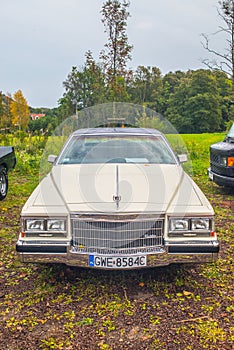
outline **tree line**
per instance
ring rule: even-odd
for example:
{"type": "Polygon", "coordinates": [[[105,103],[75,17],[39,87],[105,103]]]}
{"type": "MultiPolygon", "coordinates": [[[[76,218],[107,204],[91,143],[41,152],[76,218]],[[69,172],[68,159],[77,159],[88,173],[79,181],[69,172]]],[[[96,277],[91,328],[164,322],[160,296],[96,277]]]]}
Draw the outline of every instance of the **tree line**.
{"type": "MultiPolygon", "coordinates": [[[[21,91],[17,92],[10,103],[5,96],[5,101],[0,93],[0,128],[9,128],[14,126],[34,132],[52,132],[53,128],[68,117],[94,105],[110,102],[127,102],[142,105],[149,108],[162,115],[181,133],[197,133],[222,131],[226,129],[227,125],[233,119],[233,108],[234,100],[233,96],[234,86],[233,82],[234,62],[233,50],[234,46],[234,0],[218,1],[220,7],[218,12],[226,25],[220,29],[228,35],[228,47],[223,55],[210,48],[210,42],[208,36],[203,34],[205,49],[223,60],[222,66],[215,61],[203,60],[208,69],[204,69],[170,72],[164,75],[157,66],[139,66],[135,69],[127,69],[128,63],[131,59],[132,46],[128,43],[128,38],[126,32],[127,20],[130,15],[129,11],[130,1],[126,0],[106,0],[102,6],[101,13],[104,30],[107,35],[107,41],[100,53],[98,61],[94,59],[91,50],[86,52],[83,66],[73,66],[63,84],[65,90],[63,96],[59,99],[57,108],[46,110],[46,116],[36,121],[30,122],[29,113],[26,108],[23,117],[21,112],[25,103],[21,91]],[[17,102],[21,107],[17,107],[17,102]]],[[[31,108],[31,112],[36,111],[31,108]]]]}
{"type": "Polygon", "coordinates": [[[27,131],[31,133],[42,133],[51,134],[55,128],[58,124],[57,108],[52,109],[46,108],[33,108],[28,105],[28,103],[21,90],[17,90],[12,97],[9,93],[5,96],[0,90],[0,133],[12,133],[20,131],[23,132],[27,131]],[[46,116],[42,118],[35,121],[31,120],[31,113],[44,113],[46,116]]]}
{"type": "MultiPolygon", "coordinates": [[[[217,70],[210,70],[202,69],[193,71],[181,72],[183,71],[170,72],[163,76],[159,68],[155,67],[150,67],[140,66],[134,71],[129,72],[127,79],[122,79],[120,92],[118,101],[139,104],[152,109],[158,113],[163,115],[180,133],[196,133],[222,131],[226,129],[228,121],[232,119],[233,102],[231,98],[232,94],[232,85],[231,81],[225,73],[217,70]]],[[[67,116],[75,113],[79,110],[100,103],[112,102],[111,96],[108,88],[105,84],[105,76],[101,74],[100,68],[96,65],[98,80],[88,79],[90,71],[90,67],[85,66],[81,69],[73,68],[72,72],[68,77],[64,84],[66,89],[64,96],[60,102],[60,107],[67,116]],[[77,90],[76,100],[71,98],[77,90]],[[77,89],[78,84],[82,82],[87,82],[83,84],[77,89]],[[75,84],[76,89],[72,90],[75,84]],[[100,84],[100,88],[96,87],[100,84]]]]}

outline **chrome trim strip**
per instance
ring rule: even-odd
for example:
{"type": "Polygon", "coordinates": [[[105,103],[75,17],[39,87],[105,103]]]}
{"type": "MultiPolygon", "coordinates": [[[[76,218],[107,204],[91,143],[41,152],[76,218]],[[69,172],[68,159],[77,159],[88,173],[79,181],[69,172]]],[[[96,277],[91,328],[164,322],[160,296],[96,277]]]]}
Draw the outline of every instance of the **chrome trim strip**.
{"type": "Polygon", "coordinates": [[[144,213],[146,212],[140,213],[104,213],[106,214],[100,213],[80,213],[72,212],[70,216],[72,220],[73,219],[81,220],[96,221],[134,221],[139,220],[137,221],[150,220],[148,219],[155,220],[159,220],[164,219],[165,215],[161,213],[144,213]]]}
{"type": "Polygon", "coordinates": [[[208,241],[200,240],[201,241],[195,240],[197,241],[167,241],[165,242],[165,246],[170,246],[175,247],[179,246],[188,247],[202,247],[215,246],[219,246],[219,242],[216,240],[212,240],[208,241]]]}
{"type": "Polygon", "coordinates": [[[113,199],[116,204],[116,208],[118,211],[119,207],[119,203],[121,200],[121,198],[119,194],[119,168],[117,164],[116,166],[116,193],[113,197],[113,199]]]}
{"type": "MultiPolygon", "coordinates": [[[[175,264],[182,263],[211,263],[217,260],[218,254],[214,253],[200,254],[169,254],[166,252],[159,254],[151,254],[147,255],[147,266],[137,268],[137,269],[154,267],[165,266],[175,263],[175,264]]],[[[21,262],[34,263],[62,263],[71,266],[93,268],[88,265],[89,261],[89,254],[72,254],[68,253],[64,254],[39,254],[19,253],[19,255],[21,262]]],[[[106,268],[100,267],[94,269],[104,269],[106,268]]]]}

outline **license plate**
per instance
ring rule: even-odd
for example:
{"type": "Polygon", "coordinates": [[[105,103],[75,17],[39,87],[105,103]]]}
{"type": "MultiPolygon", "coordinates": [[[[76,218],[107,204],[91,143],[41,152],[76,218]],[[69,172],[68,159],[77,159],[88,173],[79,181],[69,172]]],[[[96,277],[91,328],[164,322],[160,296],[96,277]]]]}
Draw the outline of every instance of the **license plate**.
{"type": "Polygon", "coordinates": [[[147,266],[147,260],[145,255],[125,256],[110,256],[94,255],[90,255],[89,258],[89,266],[92,267],[108,268],[123,269],[137,268],[147,266]]]}

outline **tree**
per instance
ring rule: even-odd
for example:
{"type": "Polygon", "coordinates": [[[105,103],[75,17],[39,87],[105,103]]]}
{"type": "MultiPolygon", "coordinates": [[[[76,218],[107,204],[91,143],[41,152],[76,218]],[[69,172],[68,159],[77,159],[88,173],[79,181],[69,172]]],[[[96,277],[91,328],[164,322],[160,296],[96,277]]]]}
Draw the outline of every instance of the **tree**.
{"type": "Polygon", "coordinates": [[[186,73],[181,71],[178,71],[174,72],[170,72],[165,75],[162,79],[162,86],[163,84],[162,91],[162,104],[161,108],[160,113],[164,114],[168,106],[168,102],[170,99],[170,98],[175,91],[176,87],[180,84],[180,80],[183,78],[188,77],[188,72],[186,73]]]}
{"type": "Polygon", "coordinates": [[[80,68],[75,67],[77,66],[72,67],[72,71],[71,72],[63,83],[66,91],[64,95],[63,99],[60,100],[60,105],[66,103],[67,110],[71,111],[76,114],[78,110],[91,106],[98,103],[104,102],[105,98],[105,88],[104,77],[100,65],[95,62],[90,51],[88,51],[85,56],[86,56],[86,60],[84,66],[80,68]]]}
{"type": "Polygon", "coordinates": [[[27,129],[30,119],[30,112],[29,107],[25,98],[21,90],[18,90],[13,96],[13,100],[10,104],[10,108],[12,116],[12,122],[13,126],[18,126],[20,130],[21,129],[27,129]]]}
{"type": "Polygon", "coordinates": [[[186,76],[180,79],[180,83],[175,89],[168,102],[168,106],[166,111],[166,115],[171,123],[176,127],[179,132],[184,133],[192,132],[190,133],[212,132],[220,130],[222,119],[221,100],[220,91],[216,77],[211,70],[199,70],[192,72],[188,72],[186,76]]]}
{"type": "Polygon", "coordinates": [[[221,101],[220,90],[218,86],[218,82],[214,73],[210,70],[205,70],[201,69],[193,72],[191,77],[190,92],[187,108],[188,108],[187,112],[191,114],[193,119],[193,132],[210,132],[219,131],[221,123],[222,118],[221,107],[221,101]]]}
{"type": "Polygon", "coordinates": [[[108,36],[108,40],[100,54],[100,58],[102,62],[108,86],[112,94],[112,99],[116,100],[119,96],[122,100],[127,98],[124,78],[126,78],[127,72],[126,68],[128,60],[130,60],[132,47],[128,42],[128,40],[126,32],[127,20],[130,15],[128,8],[131,2],[124,0],[107,0],[103,5],[101,10],[102,16],[102,22],[105,28],[105,32],[108,36]]]}
{"type": "Polygon", "coordinates": [[[231,79],[227,76],[227,74],[218,70],[214,70],[213,73],[216,79],[218,86],[220,97],[220,104],[222,112],[222,117],[221,130],[226,130],[227,126],[227,124],[230,120],[234,114],[234,107],[232,103],[231,104],[232,87],[232,83],[231,79]]]}
{"type": "Polygon", "coordinates": [[[51,135],[52,133],[55,129],[57,125],[57,118],[54,116],[49,116],[49,115],[38,119],[30,121],[28,127],[29,131],[32,133],[44,134],[51,135]]]}
{"type": "Polygon", "coordinates": [[[211,49],[209,37],[205,34],[202,34],[204,40],[202,44],[205,49],[217,58],[212,60],[206,59],[205,58],[202,62],[211,69],[215,68],[220,70],[226,73],[231,77],[232,81],[232,88],[234,92],[234,0],[224,0],[224,1],[218,1],[220,8],[216,10],[218,10],[218,14],[224,23],[224,26],[219,26],[219,30],[214,34],[225,34],[227,45],[223,52],[218,51],[212,48],[211,49]]]}
{"type": "Polygon", "coordinates": [[[11,118],[10,108],[9,106],[11,101],[11,97],[9,94],[5,95],[0,91],[0,128],[5,130],[5,131],[10,129],[11,125],[11,118]]]}
{"type": "MultiPolygon", "coordinates": [[[[172,90],[166,103],[165,110],[165,115],[175,128],[181,133],[186,133],[191,132],[192,121],[192,117],[190,114],[186,114],[186,104],[189,97],[189,92],[191,80],[190,76],[186,75],[182,78],[180,78],[179,82],[172,90]]],[[[169,87],[168,88],[170,91],[169,87]]]]}
{"type": "Polygon", "coordinates": [[[156,67],[146,66],[148,67],[142,66],[138,66],[136,70],[133,74],[132,81],[130,82],[128,90],[131,97],[132,102],[146,106],[153,109],[158,112],[161,112],[161,106],[162,88],[163,90],[162,82],[162,78],[160,69],[156,67]]]}

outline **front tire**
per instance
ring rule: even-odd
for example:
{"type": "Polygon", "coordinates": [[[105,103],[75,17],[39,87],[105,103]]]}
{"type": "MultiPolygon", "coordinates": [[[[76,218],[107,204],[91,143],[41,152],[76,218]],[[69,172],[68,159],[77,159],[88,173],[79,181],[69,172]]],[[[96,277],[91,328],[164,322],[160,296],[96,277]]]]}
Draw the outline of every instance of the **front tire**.
{"type": "Polygon", "coordinates": [[[8,190],[8,182],[7,171],[5,167],[0,167],[0,200],[2,200],[6,197],[8,190]]]}

